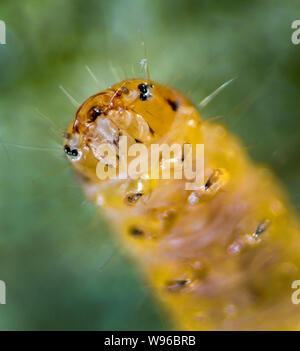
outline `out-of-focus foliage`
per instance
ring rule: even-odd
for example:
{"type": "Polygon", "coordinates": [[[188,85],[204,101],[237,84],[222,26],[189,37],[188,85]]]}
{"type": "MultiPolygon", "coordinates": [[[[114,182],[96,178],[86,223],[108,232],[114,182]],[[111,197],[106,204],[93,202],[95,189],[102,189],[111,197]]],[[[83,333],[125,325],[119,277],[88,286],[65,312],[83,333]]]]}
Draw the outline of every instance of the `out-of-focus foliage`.
{"type": "Polygon", "coordinates": [[[7,23],[7,45],[0,45],[0,165],[0,279],[5,281],[7,286],[7,305],[0,305],[0,329],[162,329],[170,327],[133,263],[122,251],[104,219],[100,218],[97,210],[85,200],[74,180],[61,151],[61,133],[76,111],[58,87],[62,84],[80,103],[90,95],[122,78],[144,75],[138,63],[146,54],[150,63],[151,79],[172,85],[185,92],[196,103],[232,77],[238,78],[203,110],[204,117],[223,116],[225,124],[242,138],[253,158],[270,166],[287,187],[296,206],[300,204],[299,172],[300,82],[300,47],[291,43],[291,23],[300,15],[300,4],[298,0],[206,1],[113,0],[109,1],[77,0],[18,1],[14,0],[0,3],[0,19],[7,23]],[[92,70],[100,83],[95,82],[86,70],[86,65],[92,70]]]}

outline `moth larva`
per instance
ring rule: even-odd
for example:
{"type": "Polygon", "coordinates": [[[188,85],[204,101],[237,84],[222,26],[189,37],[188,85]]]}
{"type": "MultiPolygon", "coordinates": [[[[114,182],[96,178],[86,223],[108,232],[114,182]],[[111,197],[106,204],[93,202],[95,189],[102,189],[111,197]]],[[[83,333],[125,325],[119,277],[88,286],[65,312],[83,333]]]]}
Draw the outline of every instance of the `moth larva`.
{"type": "MultiPolygon", "coordinates": [[[[291,283],[299,277],[300,257],[298,252],[300,247],[299,224],[289,205],[281,188],[268,170],[253,164],[249,159],[241,143],[221,125],[203,120],[194,106],[178,91],[148,80],[131,79],[119,83],[104,91],[90,97],[81,105],[65,136],[65,152],[77,173],[86,195],[101,207],[115,227],[120,239],[135,257],[139,267],[170,314],[176,329],[201,330],[299,329],[300,310],[291,301],[291,283]],[[109,143],[118,154],[120,136],[127,136],[129,145],[142,144],[149,148],[153,144],[205,144],[205,155],[204,186],[196,190],[185,191],[185,179],[154,179],[148,178],[99,180],[96,170],[98,162],[104,162],[97,150],[101,143],[109,143]]],[[[106,159],[107,167],[118,167],[106,159]]]]}

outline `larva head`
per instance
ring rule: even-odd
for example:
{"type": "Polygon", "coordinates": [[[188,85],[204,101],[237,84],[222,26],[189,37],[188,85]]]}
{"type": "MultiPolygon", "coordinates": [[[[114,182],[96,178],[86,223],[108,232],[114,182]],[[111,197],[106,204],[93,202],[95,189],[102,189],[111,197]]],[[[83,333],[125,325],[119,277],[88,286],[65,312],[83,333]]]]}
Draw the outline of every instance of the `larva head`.
{"type": "Polygon", "coordinates": [[[121,82],[102,92],[96,94],[87,99],[80,107],[65,136],[65,152],[77,170],[92,179],[96,179],[96,166],[99,161],[104,161],[98,151],[100,143],[110,143],[115,149],[118,156],[118,143],[120,136],[127,136],[128,146],[134,143],[143,143],[147,145],[160,140],[169,134],[177,119],[185,116],[190,120],[194,114],[196,120],[199,116],[194,113],[194,109],[181,93],[151,81],[136,79],[121,82]]]}

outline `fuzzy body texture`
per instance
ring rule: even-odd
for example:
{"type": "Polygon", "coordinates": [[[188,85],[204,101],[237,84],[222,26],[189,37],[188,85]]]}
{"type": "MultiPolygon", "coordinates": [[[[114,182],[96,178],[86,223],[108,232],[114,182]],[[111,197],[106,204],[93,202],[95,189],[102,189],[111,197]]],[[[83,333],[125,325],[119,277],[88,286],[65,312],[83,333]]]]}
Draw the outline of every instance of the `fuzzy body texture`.
{"type": "Polygon", "coordinates": [[[253,164],[239,140],[222,125],[203,120],[194,106],[178,91],[151,81],[133,79],[121,82],[102,92],[94,95],[85,101],[79,109],[66,134],[65,146],[71,162],[87,196],[102,208],[110,222],[115,228],[118,238],[134,257],[142,274],[169,313],[175,329],[194,330],[291,330],[300,329],[300,308],[291,301],[293,281],[300,278],[300,237],[299,223],[281,187],[268,169],[253,164]],[[119,135],[127,135],[130,144],[143,143],[148,149],[152,143],[205,144],[205,186],[196,191],[185,191],[185,180],[117,179],[101,181],[96,174],[97,163],[104,160],[97,153],[97,148],[102,142],[110,143],[118,150],[119,135]]]}

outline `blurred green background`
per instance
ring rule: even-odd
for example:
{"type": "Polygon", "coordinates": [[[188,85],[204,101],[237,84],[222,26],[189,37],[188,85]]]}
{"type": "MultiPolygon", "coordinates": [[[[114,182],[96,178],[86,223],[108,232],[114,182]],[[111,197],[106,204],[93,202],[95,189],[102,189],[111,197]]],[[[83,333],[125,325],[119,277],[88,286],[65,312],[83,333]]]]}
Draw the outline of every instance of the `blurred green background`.
{"type": "Polygon", "coordinates": [[[233,132],[240,136],[254,159],[270,166],[285,185],[296,208],[300,205],[299,175],[300,125],[300,45],[296,46],[291,43],[291,22],[300,18],[300,0],[205,1],[85,0],[73,0],[19,1],[0,1],[0,19],[7,23],[7,45],[0,45],[0,207],[0,279],[5,281],[7,286],[7,305],[0,305],[0,329],[34,330],[63,329],[124,330],[167,329],[172,327],[148,289],[135,264],[120,248],[109,227],[93,205],[85,200],[60,149],[62,140],[60,134],[75,113],[75,109],[59,88],[61,84],[79,102],[120,79],[144,75],[138,63],[145,55],[141,42],[145,41],[152,79],[172,85],[183,91],[196,103],[232,77],[238,78],[203,110],[204,117],[223,116],[223,120],[233,132]],[[98,79],[100,84],[95,82],[87,71],[87,65],[98,79]]]}

